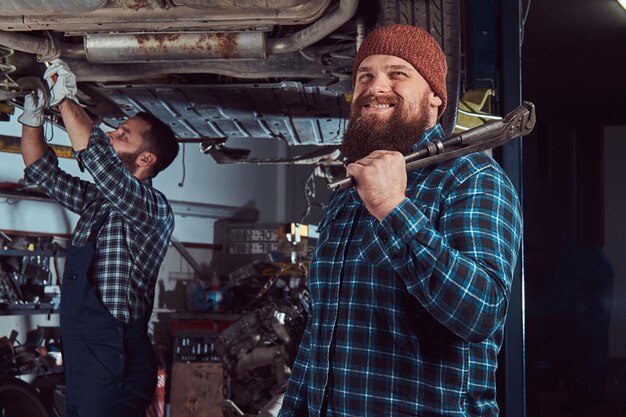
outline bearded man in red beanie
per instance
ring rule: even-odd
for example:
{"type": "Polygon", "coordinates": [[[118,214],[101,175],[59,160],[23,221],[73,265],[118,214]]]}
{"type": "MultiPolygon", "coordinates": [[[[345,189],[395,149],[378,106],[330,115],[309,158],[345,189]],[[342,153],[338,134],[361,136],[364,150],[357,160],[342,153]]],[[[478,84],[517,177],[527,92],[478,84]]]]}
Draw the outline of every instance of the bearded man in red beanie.
{"type": "Polygon", "coordinates": [[[334,193],[318,226],[319,238],[309,268],[310,315],[288,385],[280,415],[284,417],[323,416],[496,416],[500,413],[496,400],[496,368],[522,231],[520,203],[514,187],[498,164],[485,153],[476,153],[407,173],[403,155],[445,138],[437,120],[446,106],[446,63],[443,51],[428,33],[414,26],[396,25],[379,28],[368,35],[358,51],[353,68],[354,92],[349,126],[345,134],[342,149],[351,162],[346,171],[355,178],[356,187],[334,193]]]}

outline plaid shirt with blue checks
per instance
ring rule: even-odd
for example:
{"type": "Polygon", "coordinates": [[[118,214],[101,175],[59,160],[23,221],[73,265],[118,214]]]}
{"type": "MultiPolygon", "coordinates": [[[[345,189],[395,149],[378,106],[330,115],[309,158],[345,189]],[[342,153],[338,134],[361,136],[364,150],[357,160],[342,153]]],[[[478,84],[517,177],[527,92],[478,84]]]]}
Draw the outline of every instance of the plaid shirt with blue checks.
{"type": "Polygon", "coordinates": [[[80,216],[71,239],[72,246],[84,246],[90,236],[92,227],[101,216],[107,216],[97,237],[94,274],[89,278],[96,295],[115,318],[125,323],[140,318],[151,309],[154,297],[154,290],[160,266],[166,253],[174,226],[174,217],[170,206],[164,195],[153,188],[149,180],[141,181],[134,177],[124,166],[111,146],[108,138],[100,128],[93,127],[87,148],[74,154],[94,179],[93,183],[71,176],[59,168],[56,154],[50,149],[37,161],[25,169],[25,176],[28,181],[39,186],[44,193],[80,216]]]}
{"type": "MultiPolygon", "coordinates": [[[[336,192],[327,206],[319,228],[319,239],[310,264],[309,283],[312,303],[310,315],[289,382],[280,415],[284,417],[320,416],[498,416],[499,410],[496,401],[496,378],[497,356],[503,340],[503,332],[514,271],[522,236],[522,224],[520,203],[513,185],[498,164],[484,153],[475,153],[409,173],[405,200],[381,222],[368,213],[353,188],[336,192]]],[[[443,138],[442,128],[438,125],[425,133],[414,149],[435,138],[443,138]]]]}

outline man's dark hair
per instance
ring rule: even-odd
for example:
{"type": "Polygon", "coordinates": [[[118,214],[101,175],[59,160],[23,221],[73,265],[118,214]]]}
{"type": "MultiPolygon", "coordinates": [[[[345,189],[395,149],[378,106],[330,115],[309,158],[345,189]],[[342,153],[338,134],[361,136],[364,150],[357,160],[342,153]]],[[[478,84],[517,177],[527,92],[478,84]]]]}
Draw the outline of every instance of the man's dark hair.
{"type": "Polygon", "coordinates": [[[168,167],[175,159],[179,151],[179,144],[172,129],[166,124],[151,113],[147,112],[140,112],[133,116],[140,119],[150,126],[149,130],[144,133],[144,150],[154,153],[157,158],[156,164],[152,166],[149,175],[153,178],[161,171],[168,167]]]}

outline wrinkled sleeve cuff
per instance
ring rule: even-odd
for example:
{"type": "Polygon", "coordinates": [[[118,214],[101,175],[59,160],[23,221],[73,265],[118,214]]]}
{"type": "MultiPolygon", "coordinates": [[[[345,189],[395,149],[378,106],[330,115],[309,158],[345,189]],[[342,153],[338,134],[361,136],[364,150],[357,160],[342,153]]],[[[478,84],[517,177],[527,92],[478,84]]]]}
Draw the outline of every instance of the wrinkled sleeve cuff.
{"type": "Polygon", "coordinates": [[[58,164],[58,158],[52,149],[48,148],[42,157],[24,169],[25,181],[27,185],[39,185],[44,183],[49,179],[54,176],[54,172],[58,164]]]}
{"type": "Polygon", "coordinates": [[[389,263],[393,264],[395,260],[403,258],[407,243],[412,239],[415,239],[426,224],[428,220],[420,210],[409,199],[405,199],[386,216],[382,222],[375,222],[371,223],[372,231],[366,234],[363,241],[364,254],[373,264],[378,265],[385,263],[389,263]]]}

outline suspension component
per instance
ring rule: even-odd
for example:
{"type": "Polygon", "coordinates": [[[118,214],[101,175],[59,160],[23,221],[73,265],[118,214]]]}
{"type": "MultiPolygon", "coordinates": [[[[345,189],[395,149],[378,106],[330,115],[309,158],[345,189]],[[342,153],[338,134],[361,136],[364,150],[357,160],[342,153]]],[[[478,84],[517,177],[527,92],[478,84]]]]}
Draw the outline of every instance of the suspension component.
{"type": "Polygon", "coordinates": [[[17,69],[6,60],[15,52],[10,48],[0,45],[0,101],[6,101],[18,96],[21,91],[20,86],[8,75],[12,73],[17,69]]]}

